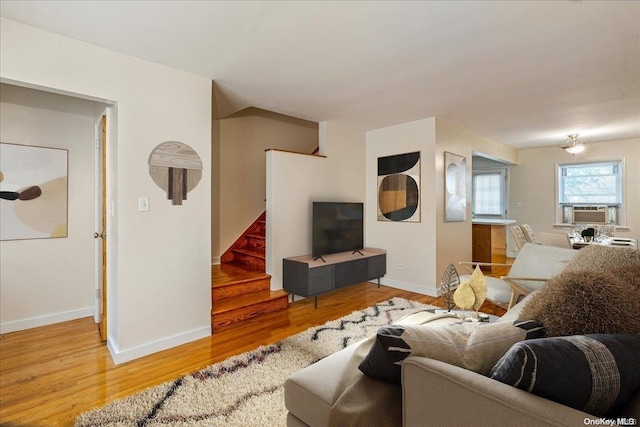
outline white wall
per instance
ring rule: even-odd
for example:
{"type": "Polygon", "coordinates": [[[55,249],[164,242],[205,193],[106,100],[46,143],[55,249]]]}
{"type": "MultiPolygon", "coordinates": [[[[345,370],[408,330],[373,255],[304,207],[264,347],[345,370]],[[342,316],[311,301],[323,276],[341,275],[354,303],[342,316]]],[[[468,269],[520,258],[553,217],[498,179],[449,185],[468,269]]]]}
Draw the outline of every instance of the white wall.
{"type": "Polygon", "coordinates": [[[640,238],[640,139],[622,140],[588,144],[584,152],[574,156],[556,147],[551,147],[523,150],[519,151],[519,164],[510,168],[511,181],[510,198],[510,208],[514,218],[520,223],[528,223],[535,231],[548,232],[563,232],[562,228],[554,228],[556,199],[556,164],[562,164],[625,159],[625,201],[627,230],[618,230],[617,235],[629,237],[640,238]],[[520,201],[521,207],[515,206],[520,201]]]}
{"type": "Polygon", "coordinates": [[[272,276],[272,289],[282,288],[282,258],[308,254],[311,250],[311,204],[312,200],[365,201],[365,246],[387,249],[387,274],[381,281],[386,285],[430,295],[436,295],[439,278],[448,264],[471,259],[471,211],[469,205],[467,222],[448,223],[444,222],[444,150],[468,157],[468,199],[470,200],[471,155],[476,150],[494,158],[510,162],[517,162],[517,151],[460,127],[435,118],[426,119],[363,133],[334,122],[322,123],[319,129],[320,152],[328,157],[308,156],[274,150],[267,152],[267,270],[272,276]],[[377,220],[377,158],[416,151],[421,152],[421,223],[384,222],[377,220]],[[404,270],[397,269],[396,264],[403,264],[404,270]]]}
{"type": "Polygon", "coordinates": [[[0,77],[6,81],[73,94],[97,100],[107,100],[116,104],[117,131],[112,136],[108,166],[110,177],[109,201],[114,207],[114,216],[109,221],[117,223],[117,235],[112,228],[108,231],[110,268],[108,274],[109,348],[116,363],[122,362],[209,335],[210,331],[210,296],[211,124],[211,83],[209,79],[141,60],[41,30],[2,18],[0,25],[0,77]],[[182,206],[172,206],[165,194],[151,179],[148,172],[148,155],[160,143],[174,140],[183,142],[194,148],[200,156],[204,167],[202,180],[182,206]],[[138,213],[138,196],[150,196],[151,211],[138,213]]]}
{"type": "MultiPolygon", "coordinates": [[[[267,271],[272,277],[271,286],[273,290],[282,288],[282,258],[311,254],[311,210],[313,201],[334,201],[365,202],[365,133],[334,122],[322,122],[319,129],[320,146],[326,157],[304,155],[281,151],[271,150],[267,152],[267,244],[266,253],[267,271]]],[[[371,246],[367,233],[365,246],[371,246]]]]}
{"type": "Polygon", "coordinates": [[[3,84],[0,88],[0,141],[7,143],[68,149],[68,236],[64,238],[3,241],[0,246],[0,331],[4,333],[93,315],[95,262],[94,255],[94,149],[95,109],[105,109],[95,102],[3,84]]]}
{"type": "Polygon", "coordinates": [[[213,253],[214,257],[218,257],[228,249],[236,240],[265,210],[266,188],[266,173],[265,150],[272,148],[310,154],[318,145],[318,124],[312,122],[254,108],[250,108],[219,121],[220,131],[219,200],[214,199],[214,208],[219,210],[219,225],[214,227],[212,241],[218,240],[218,252],[213,253]]]}
{"type": "Polygon", "coordinates": [[[366,205],[366,230],[368,246],[387,249],[387,274],[380,282],[390,286],[430,295],[435,295],[434,278],[436,274],[436,212],[440,207],[435,198],[435,151],[436,147],[435,117],[367,132],[366,173],[367,192],[366,205]],[[377,158],[382,157],[420,151],[421,178],[420,187],[420,199],[421,219],[420,223],[377,221],[377,158]],[[404,270],[396,269],[397,264],[403,264],[404,270]]]}
{"type": "Polygon", "coordinates": [[[518,152],[514,149],[480,135],[467,129],[441,119],[436,119],[436,164],[435,181],[436,201],[438,205],[437,216],[437,240],[436,283],[438,283],[441,276],[449,264],[453,263],[459,269],[459,261],[472,261],[472,212],[471,208],[472,194],[472,154],[481,153],[487,157],[509,163],[518,163],[518,152]],[[466,157],[467,161],[467,220],[462,222],[446,222],[444,208],[445,193],[444,162],[444,151],[446,151],[466,157]]]}

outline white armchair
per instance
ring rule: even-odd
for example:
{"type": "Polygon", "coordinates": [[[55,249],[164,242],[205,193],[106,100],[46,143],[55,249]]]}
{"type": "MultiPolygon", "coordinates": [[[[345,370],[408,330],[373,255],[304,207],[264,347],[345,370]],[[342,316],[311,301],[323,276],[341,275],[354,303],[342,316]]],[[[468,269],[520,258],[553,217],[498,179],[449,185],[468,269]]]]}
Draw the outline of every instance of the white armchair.
{"type": "Polygon", "coordinates": [[[538,240],[540,244],[565,248],[572,249],[572,243],[570,237],[565,233],[551,233],[539,232],[538,235],[538,240]]]}
{"type": "Polygon", "coordinates": [[[521,228],[527,242],[532,243],[540,243],[536,238],[530,225],[526,224],[524,224],[520,225],[520,229],[521,228]]]}
{"type": "Polygon", "coordinates": [[[524,247],[524,246],[527,241],[523,232],[520,226],[516,225],[512,225],[514,226],[510,226],[510,231],[514,239],[514,241],[519,251],[520,250],[524,247]]]}
{"type": "MultiPolygon", "coordinates": [[[[510,308],[518,302],[520,298],[538,289],[548,280],[562,271],[568,262],[577,252],[571,249],[535,244],[525,243],[511,267],[508,275],[497,278],[486,276],[487,284],[487,299],[510,308]]],[[[507,264],[503,264],[472,262],[459,262],[471,273],[476,265],[485,266],[510,266],[507,264]]],[[[460,281],[468,280],[469,275],[460,275],[460,281]]]]}

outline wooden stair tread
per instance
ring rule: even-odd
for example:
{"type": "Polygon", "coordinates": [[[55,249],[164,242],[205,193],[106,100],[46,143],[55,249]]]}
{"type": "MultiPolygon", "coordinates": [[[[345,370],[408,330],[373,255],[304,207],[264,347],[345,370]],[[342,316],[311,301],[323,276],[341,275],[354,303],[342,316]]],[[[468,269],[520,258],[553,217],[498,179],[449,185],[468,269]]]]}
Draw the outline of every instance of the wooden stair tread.
{"type": "Polygon", "coordinates": [[[243,284],[260,280],[270,279],[271,277],[270,275],[265,273],[256,271],[255,274],[245,278],[239,279],[228,279],[228,281],[213,281],[212,288],[218,288],[243,284]]]}
{"type": "Polygon", "coordinates": [[[279,290],[275,291],[268,291],[258,292],[250,294],[246,294],[235,297],[217,301],[213,304],[212,315],[214,315],[246,307],[281,298],[288,298],[288,293],[283,290],[279,290]]]}
{"type": "Polygon", "coordinates": [[[254,257],[261,259],[265,259],[265,255],[263,252],[250,250],[251,249],[242,248],[238,248],[240,249],[233,249],[233,253],[234,252],[254,257]]]}
{"type": "Polygon", "coordinates": [[[242,283],[252,280],[259,280],[269,278],[271,277],[262,270],[251,269],[247,266],[227,263],[216,265],[212,265],[211,273],[212,283],[212,287],[221,286],[225,286],[229,284],[242,283]]]}

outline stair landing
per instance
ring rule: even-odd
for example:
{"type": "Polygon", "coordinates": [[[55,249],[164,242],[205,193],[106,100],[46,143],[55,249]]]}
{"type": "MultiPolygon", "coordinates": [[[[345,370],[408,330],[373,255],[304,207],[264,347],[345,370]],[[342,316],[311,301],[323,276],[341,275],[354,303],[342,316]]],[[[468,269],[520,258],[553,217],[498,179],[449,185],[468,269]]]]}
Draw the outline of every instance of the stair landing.
{"type": "Polygon", "coordinates": [[[212,266],[212,330],[214,331],[234,325],[245,323],[266,314],[288,309],[288,293],[282,290],[276,291],[270,291],[270,275],[241,265],[223,263],[219,265],[212,266]]]}

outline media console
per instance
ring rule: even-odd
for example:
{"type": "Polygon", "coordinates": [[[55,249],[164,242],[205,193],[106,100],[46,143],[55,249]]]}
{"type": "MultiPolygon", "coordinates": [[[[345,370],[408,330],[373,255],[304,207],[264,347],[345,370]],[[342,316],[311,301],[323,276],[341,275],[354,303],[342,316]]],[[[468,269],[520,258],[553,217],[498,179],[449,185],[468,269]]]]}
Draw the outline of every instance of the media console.
{"type": "Polygon", "coordinates": [[[292,294],[292,302],[295,295],[307,297],[315,296],[315,305],[317,309],[317,296],[322,293],[375,279],[378,279],[378,287],[380,283],[380,278],[386,274],[386,251],[382,249],[366,248],[357,253],[346,252],[322,256],[324,259],[315,259],[310,255],[288,258],[283,259],[283,289],[292,294]]]}

